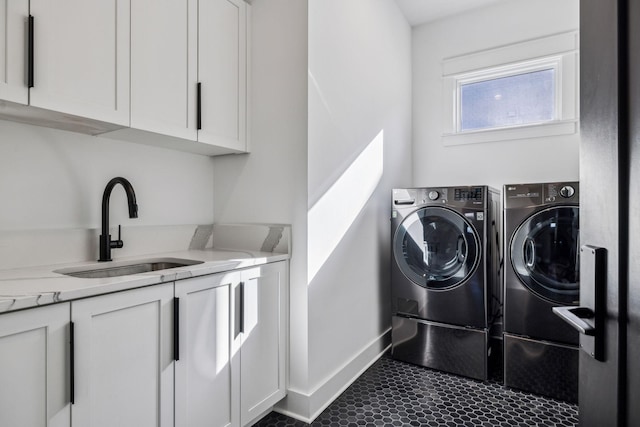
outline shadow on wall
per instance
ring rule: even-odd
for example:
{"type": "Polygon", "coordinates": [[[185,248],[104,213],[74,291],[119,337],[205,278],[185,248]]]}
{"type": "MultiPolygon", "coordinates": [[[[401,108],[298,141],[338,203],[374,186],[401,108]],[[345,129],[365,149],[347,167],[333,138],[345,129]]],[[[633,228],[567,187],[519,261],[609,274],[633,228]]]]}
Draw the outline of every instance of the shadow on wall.
{"type": "Polygon", "coordinates": [[[329,258],[374,192],[382,177],[384,167],[383,162],[384,132],[382,129],[345,171],[308,211],[308,286],[312,282],[315,276],[329,258]]]}

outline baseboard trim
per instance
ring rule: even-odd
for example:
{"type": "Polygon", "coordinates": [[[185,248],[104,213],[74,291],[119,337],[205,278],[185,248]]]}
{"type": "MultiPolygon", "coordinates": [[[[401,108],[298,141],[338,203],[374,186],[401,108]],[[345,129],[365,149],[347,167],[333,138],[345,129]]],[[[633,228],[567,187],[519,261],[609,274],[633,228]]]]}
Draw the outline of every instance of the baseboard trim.
{"type": "Polygon", "coordinates": [[[310,392],[306,393],[295,390],[288,390],[286,398],[281,401],[274,407],[274,411],[309,424],[316,418],[361,375],[389,349],[391,344],[391,330],[390,328],[374,340],[323,382],[310,392]]]}

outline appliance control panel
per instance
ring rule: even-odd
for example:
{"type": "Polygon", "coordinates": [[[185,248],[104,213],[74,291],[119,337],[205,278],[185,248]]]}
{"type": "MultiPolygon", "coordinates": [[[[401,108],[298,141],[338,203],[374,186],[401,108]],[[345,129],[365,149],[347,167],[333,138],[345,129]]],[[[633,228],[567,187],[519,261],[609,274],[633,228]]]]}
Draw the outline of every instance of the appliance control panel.
{"type": "Polygon", "coordinates": [[[578,202],[578,183],[550,183],[548,184],[544,184],[543,193],[544,191],[544,202],[549,203],[560,202],[558,203],[569,202],[578,202]]]}
{"type": "Polygon", "coordinates": [[[578,182],[560,182],[558,183],[520,184],[504,185],[504,207],[508,209],[513,208],[537,206],[551,204],[579,203],[579,186],[578,182]]]}
{"type": "Polygon", "coordinates": [[[467,188],[454,188],[454,201],[483,201],[483,191],[482,187],[469,187],[467,188]]]}
{"type": "Polygon", "coordinates": [[[484,209],[487,197],[488,187],[484,186],[463,186],[459,187],[429,187],[397,189],[392,189],[392,218],[397,209],[412,208],[425,205],[438,206],[449,206],[462,208],[479,209],[484,209]]]}

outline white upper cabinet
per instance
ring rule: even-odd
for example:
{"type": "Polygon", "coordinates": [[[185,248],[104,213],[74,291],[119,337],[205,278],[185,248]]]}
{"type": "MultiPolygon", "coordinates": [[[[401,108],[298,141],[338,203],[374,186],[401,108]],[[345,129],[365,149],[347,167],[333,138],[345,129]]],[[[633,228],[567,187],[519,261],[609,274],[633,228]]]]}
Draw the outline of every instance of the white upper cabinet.
{"type": "Polygon", "coordinates": [[[131,3],[131,128],[195,141],[197,137],[196,124],[196,106],[195,97],[197,73],[196,39],[197,33],[192,37],[190,27],[196,28],[197,20],[197,3],[192,0],[136,0],[131,3]]]}
{"type": "Polygon", "coordinates": [[[138,0],[0,0],[0,102],[0,118],[35,124],[208,155],[247,152],[248,34],[249,7],[244,0],[138,0]]]}
{"type": "Polygon", "coordinates": [[[248,5],[242,0],[192,0],[170,1],[139,0],[131,3],[131,127],[108,133],[105,137],[124,140],[209,155],[247,152],[247,39],[248,5]]]}
{"type": "Polygon", "coordinates": [[[0,426],[41,427],[69,427],[71,409],[69,379],[70,374],[68,353],[70,337],[69,330],[69,319],[70,311],[69,302],[15,312],[0,315],[0,376],[2,383],[0,390],[0,426]]]}
{"type": "Polygon", "coordinates": [[[198,141],[223,147],[242,152],[247,150],[246,143],[247,52],[247,6],[243,0],[200,0],[199,4],[198,27],[198,80],[200,84],[200,112],[201,124],[198,134],[198,141]]]}
{"type": "Polygon", "coordinates": [[[129,126],[129,38],[130,4],[129,0],[30,0],[30,12],[34,21],[34,77],[33,86],[30,90],[30,105],[66,114],[125,126],[129,126]]]}
{"type": "Polygon", "coordinates": [[[0,99],[26,105],[28,101],[28,90],[26,82],[25,49],[27,42],[26,33],[29,10],[28,0],[0,0],[0,99]]]}

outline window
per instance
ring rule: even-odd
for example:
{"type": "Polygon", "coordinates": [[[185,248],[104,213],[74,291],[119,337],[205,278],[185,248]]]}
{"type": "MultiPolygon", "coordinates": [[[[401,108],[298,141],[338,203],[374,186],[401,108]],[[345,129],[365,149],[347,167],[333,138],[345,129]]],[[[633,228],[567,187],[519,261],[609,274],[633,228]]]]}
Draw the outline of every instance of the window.
{"type": "Polygon", "coordinates": [[[463,131],[495,128],[546,122],[555,119],[555,70],[551,68],[537,71],[460,83],[459,88],[459,130],[463,131]]]}
{"type": "Polygon", "coordinates": [[[572,32],[445,60],[443,64],[444,102],[444,124],[443,135],[446,145],[453,145],[575,133],[577,129],[577,33],[572,32]]]}

